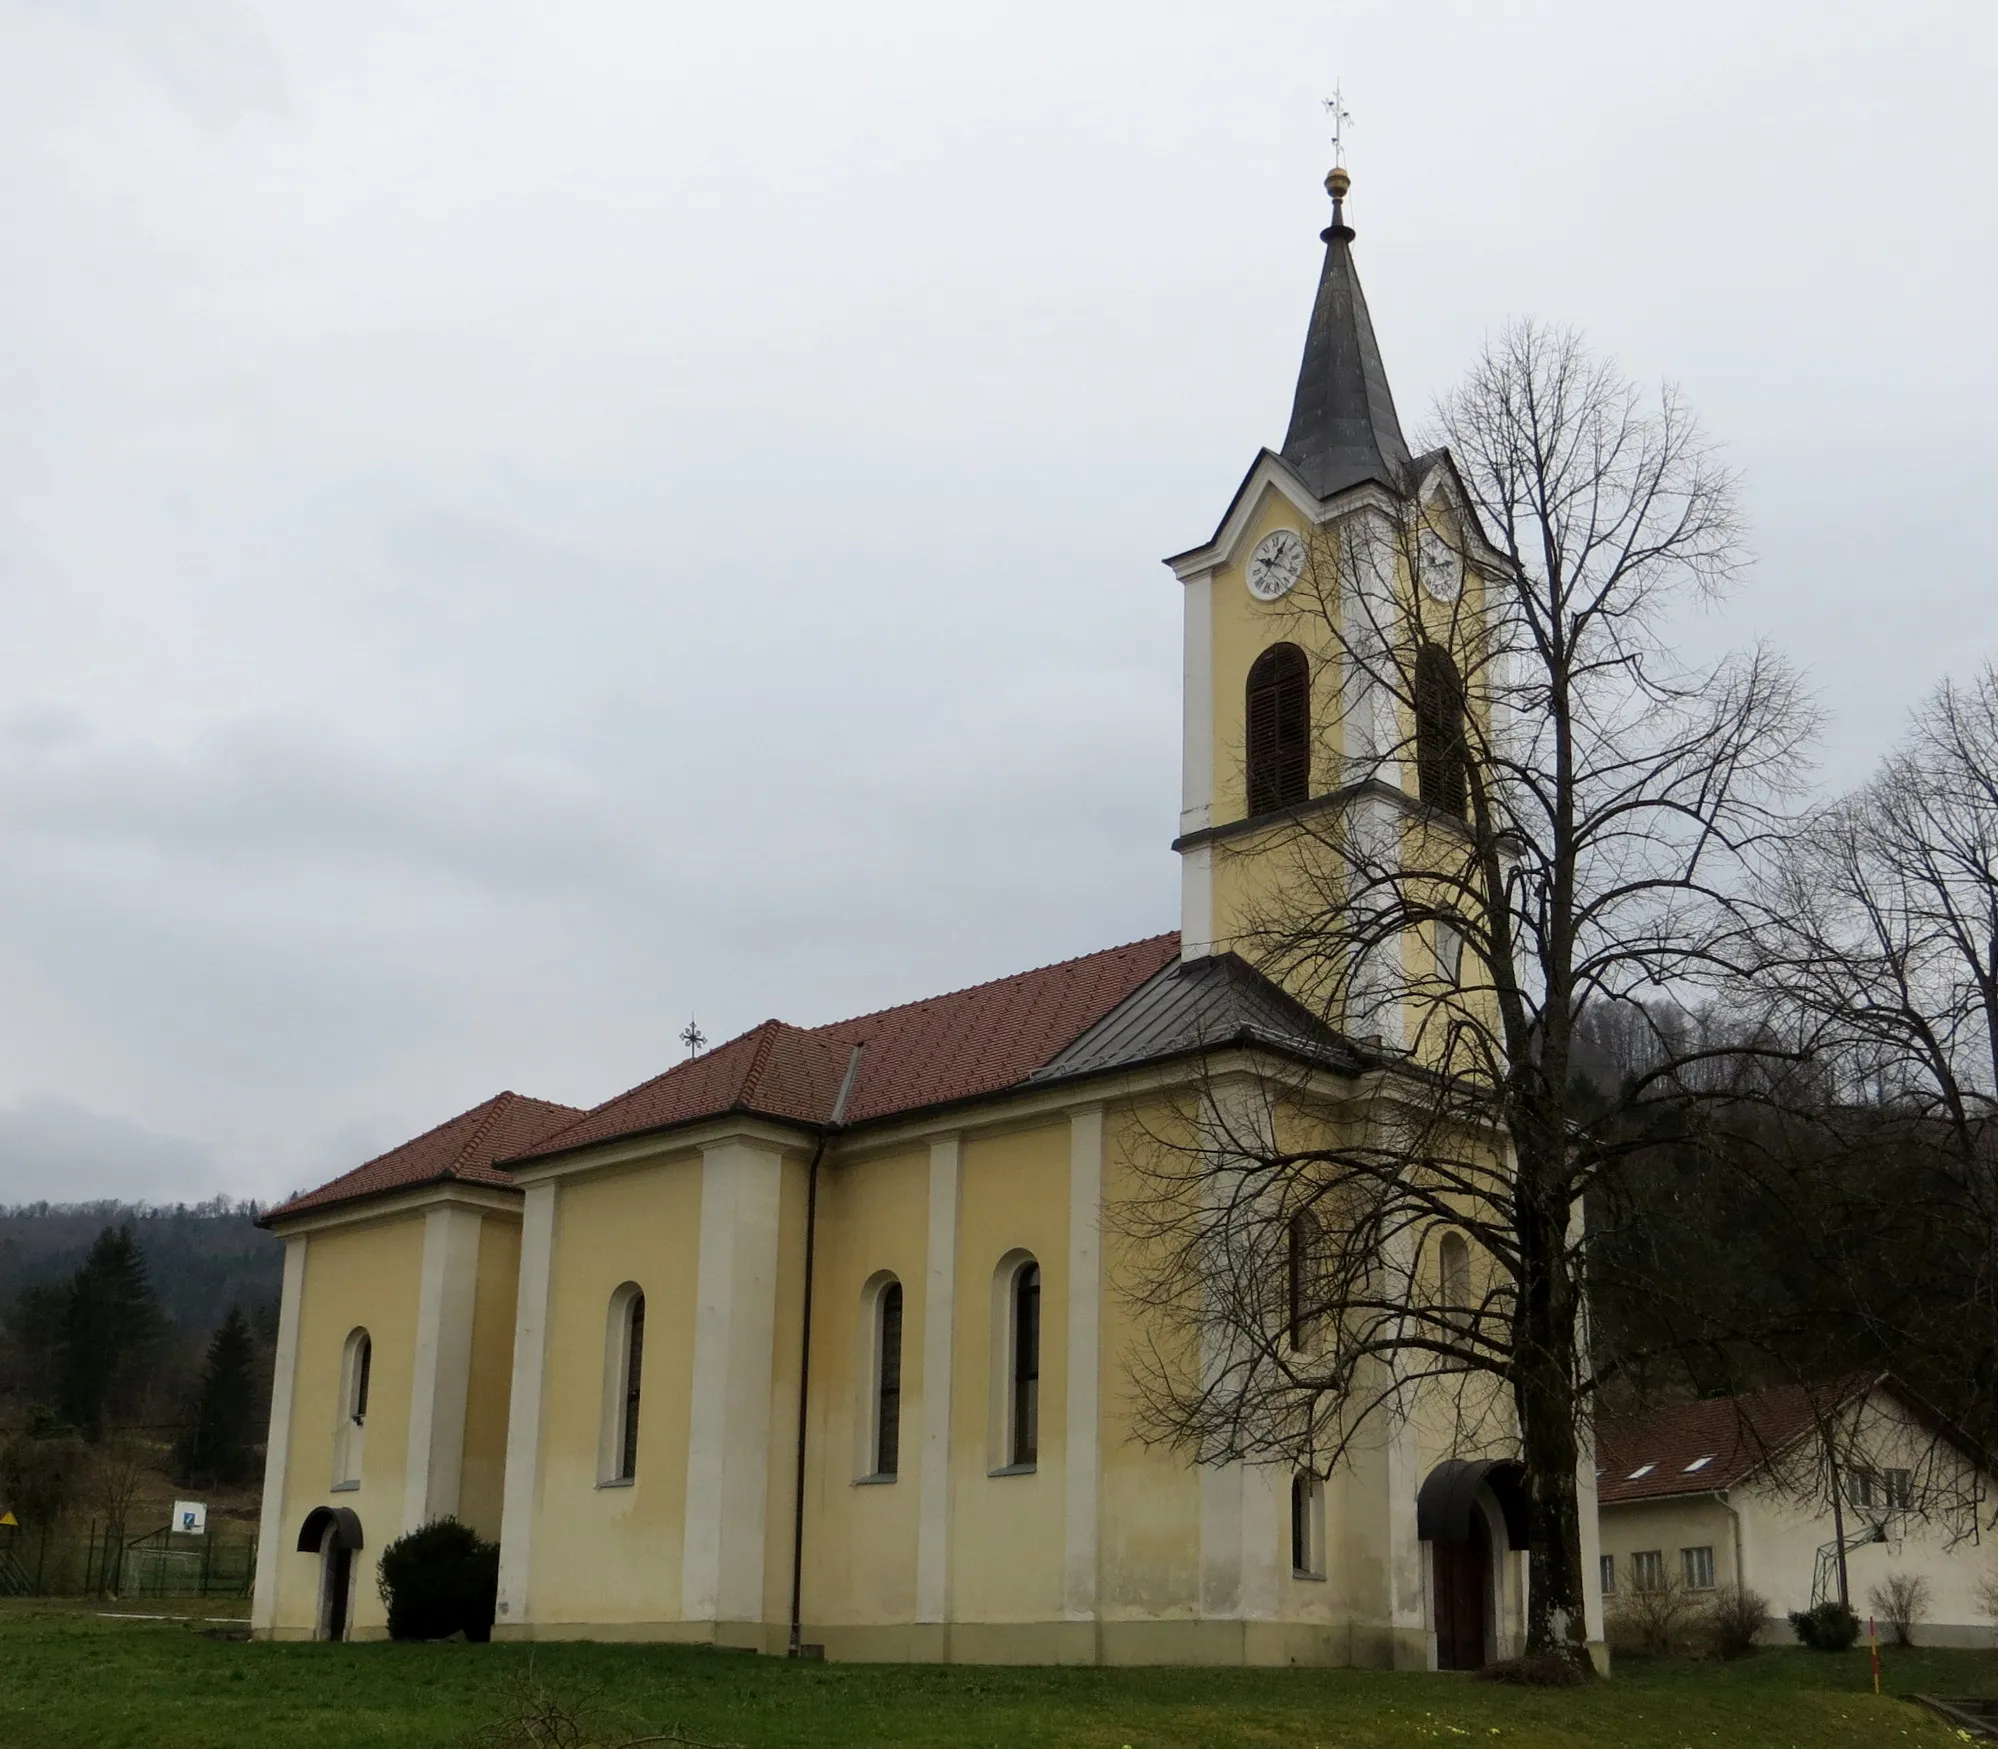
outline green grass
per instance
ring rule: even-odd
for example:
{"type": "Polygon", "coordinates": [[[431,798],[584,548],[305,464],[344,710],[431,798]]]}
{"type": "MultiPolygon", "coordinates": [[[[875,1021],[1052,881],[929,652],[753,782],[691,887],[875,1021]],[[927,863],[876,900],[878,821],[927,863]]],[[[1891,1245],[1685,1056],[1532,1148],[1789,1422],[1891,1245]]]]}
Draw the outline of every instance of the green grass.
{"type": "MultiPolygon", "coordinates": [[[[747,1655],[661,1647],[555,1644],[532,1649],[535,1677],[572,1703],[594,1698],[602,1717],[636,1731],[677,1726],[699,1739],[760,1749],[829,1749],[865,1745],[956,1745],[1016,1749],[1290,1749],[1400,1749],[1473,1740],[1540,1748],[1691,1749],[1711,1745],[1922,1749],[1956,1742],[1950,1729],[1896,1696],[1914,1690],[1963,1694],[1998,1689],[1998,1659],[1987,1653],[1924,1651],[1886,1655],[1887,1698],[1872,1696],[1866,1657],[1774,1649],[1736,1666],[1628,1663],[1614,1680],[1582,1691],[1513,1691],[1456,1677],[1303,1670],[1068,1670],[789,1664],[747,1655]]],[[[106,1621],[84,1607],[11,1604],[0,1609],[0,1744],[27,1749],[342,1749],[358,1745],[450,1749],[504,1711],[508,1686],[528,1670],[528,1647],[239,1644],[207,1639],[189,1622],[106,1621]]],[[[221,1615],[228,1607],[129,1605],[221,1615]]]]}

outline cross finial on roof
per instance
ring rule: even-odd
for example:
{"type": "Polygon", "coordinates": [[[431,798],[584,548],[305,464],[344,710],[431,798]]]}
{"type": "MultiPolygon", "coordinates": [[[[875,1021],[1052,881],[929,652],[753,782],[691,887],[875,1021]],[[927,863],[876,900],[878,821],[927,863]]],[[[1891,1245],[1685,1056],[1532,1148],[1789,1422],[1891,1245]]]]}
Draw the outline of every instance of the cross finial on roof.
{"type": "Polygon", "coordinates": [[[1343,217],[1343,200],[1350,187],[1350,178],[1344,166],[1343,132],[1351,123],[1350,113],[1344,107],[1340,87],[1335,84],[1334,95],[1323,103],[1332,120],[1333,165],[1326,178],[1325,185],[1332,200],[1332,223],[1324,235],[1328,241],[1335,232],[1351,235],[1343,217]]]}
{"type": "Polygon", "coordinates": [[[681,1042],[686,1045],[690,1059],[697,1055],[706,1046],[707,1038],[691,1015],[688,1023],[678,1036],[681,1042]]]}
{"type": "Polygon", "coordinates": [[[1345,128],[1351,124],[1351,116],[1344,106],[1340,85],[1336,82],[1333,95],[1324,101],[1324,107],[1331,117],[1332,125],[1331,143],[1333,148],[1334,169],[1343,168],[1343,135],[1345,128]]]}

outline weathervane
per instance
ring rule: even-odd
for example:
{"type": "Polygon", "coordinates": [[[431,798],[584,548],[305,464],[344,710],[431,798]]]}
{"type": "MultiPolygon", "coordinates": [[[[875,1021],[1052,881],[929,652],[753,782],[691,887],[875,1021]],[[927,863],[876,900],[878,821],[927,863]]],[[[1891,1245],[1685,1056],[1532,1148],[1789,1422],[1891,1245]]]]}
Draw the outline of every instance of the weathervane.
{"type": "Polygon", "coordinates": [[[688,1024],[678,1035],[681,1042],[686,1045],[690,1058],[698,1054],[707,1043],[707,1039],[694,1018],[690,1017],[688,1024]]]}

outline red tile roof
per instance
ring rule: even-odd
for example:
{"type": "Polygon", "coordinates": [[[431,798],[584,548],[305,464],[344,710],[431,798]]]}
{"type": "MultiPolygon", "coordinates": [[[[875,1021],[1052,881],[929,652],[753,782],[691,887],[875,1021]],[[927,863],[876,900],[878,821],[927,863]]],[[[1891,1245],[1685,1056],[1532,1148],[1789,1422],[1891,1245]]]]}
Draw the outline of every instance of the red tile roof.
{"type": "MultiPolygon", "coordinates": [[[[1736,1484],[1812,1428],[1813,1397],[1800,1387],[1782,1387],[1754,1393],[1664,1406],[1625,1420],[1601,1423],[1597,1430],[1598,1500],[1608,1504],[1719,1490],[1736,1484]]],[[[1820,1389],[1816,1394],[1817,1412],[1827,1412],[1873,1382],[1868,1379],[1820,1389]]]]}
{"type": "Polygon", "coordinates": [[[504,1093],[266,1215],[266,1221],[447,1178],[504,1186],[513,1182],[499,1162],[530,1159],[705,1118],[754,1114],[809,1125],[829,1122],[856,1045],[866,1046],[841,1119],[853,1123],[1003,1090],[1046,1063],[1179,955],[1179,937],[1168,934],[845,1021],[809,1029],[771,1020],[589,1111],[504,1093]]]}
{"type": "Polygon", "coordinates": [[[508,1090],[319,1187],[267,1212],[264,1222],[384,1193],[447,1180],[510,1187],[510,1177],[492,1162],[525,1150],[584,1114],[577,1108],[522,1096],[508,1090]]]}
{"type": "Polygon", "coordinates": [[[816,1125],[829,1121],[856,1045],[866,1046],[841,1119],[849,1125],[1012,1087],[1054,1056],[1179,955],[1179,936],[1168,934],[863,1016],[805,1030],[773,1019],[599,1106],[579,1121],[521,1151],[520,1159],[544,1156],[709,1117],[740,1113],[816,1125]]]}

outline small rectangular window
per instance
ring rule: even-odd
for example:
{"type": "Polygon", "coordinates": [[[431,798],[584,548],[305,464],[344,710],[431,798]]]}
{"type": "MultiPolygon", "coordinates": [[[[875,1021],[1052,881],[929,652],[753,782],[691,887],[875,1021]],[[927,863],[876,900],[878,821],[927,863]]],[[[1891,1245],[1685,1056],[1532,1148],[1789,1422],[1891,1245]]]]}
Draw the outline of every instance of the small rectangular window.
{"type": "Polygon", "coordinates": [[[1615,1595],[1615,1557],[1610,1555],[1604,1555],[1599,1558],[1600,1588],[1604,1596],[1615,1595]]]}
{"type": "Polygon", "coordinates": [[[1713,1550],[1711,1546],[1685,1548],[1681,1551],[1684,1583],[1688,1590],[1704,1591],[1714,1589],[1714,1569],[1713,1550]]]}
{"type": "Polygon", "coordinates": [[[1666,1582],[1662,1551],[1640,1551],[1630,1556],[1632,1586],[1635,1591],[1648,1592],[1665,1590],[1666,1582]]]}
{"type": "Polygon", "coordinates": [[[1863,1508],[1875,1506],[1878,1490],[1877,1479],[1873,1471],[1854,1468],[1847,1471],[1847,1499],[1850,1504],[1863,1508]]]}
{"type": "Polygon", "coordinates": [[[1903,1468],[1885,1470],[1884,1475],[1886,1505],[1897,1510],[1910,1510],[1913,1504],[1912,1474],[1910,1470],[1903,1468]]]}

